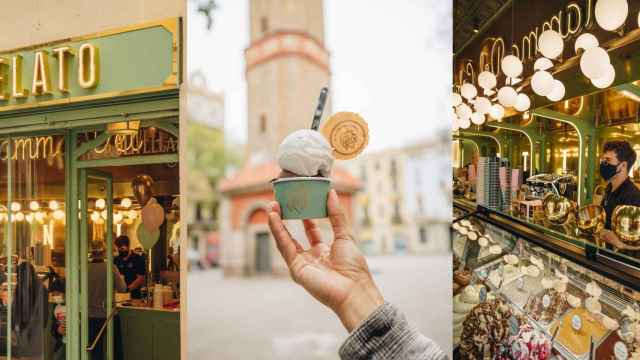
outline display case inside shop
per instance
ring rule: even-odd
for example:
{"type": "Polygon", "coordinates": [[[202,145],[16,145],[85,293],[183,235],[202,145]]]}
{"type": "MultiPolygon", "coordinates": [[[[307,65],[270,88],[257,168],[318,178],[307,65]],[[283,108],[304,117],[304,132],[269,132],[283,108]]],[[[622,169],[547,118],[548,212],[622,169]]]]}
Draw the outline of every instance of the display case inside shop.
{"type": "MultiPolygon", "coordinates": [[[[605,276],[573,261],[562,252],[550,251],[501,227],[490,224],[479,217],[471,215],[463,225],[461,220],[454,225],[454,242],[462,243],[464,228],[469,232],[471,226],[479,234],[476,240],[465,237],[466,243],[478,243],[481,238],[489,236],[501,250],[488,251],[494,256],[484,256],[471,269],[468,284],[460,287],[453,300],[453,311],[455,358],[466,359],[492,358],[505,359],[545,359],[555,357],[562,359],[621,359],[640,357],[640,293],[625,286],[613,276],[605,276]]],[[[454,246],[454,254],[458,255],[460,250],[454,246]]]]}

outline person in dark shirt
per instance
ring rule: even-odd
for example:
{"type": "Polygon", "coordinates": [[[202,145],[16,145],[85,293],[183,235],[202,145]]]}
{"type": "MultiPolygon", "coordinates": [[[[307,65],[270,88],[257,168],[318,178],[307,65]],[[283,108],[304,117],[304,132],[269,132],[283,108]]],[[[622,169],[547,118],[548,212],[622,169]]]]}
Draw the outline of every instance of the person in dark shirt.
{"type": "Polygon", "coordinates": [[[610,141],[604,144],[602,157],[600,165],[600,174],[604,180],[608,183],[602,205],[606,214],[605,230],[600,233],[601,240],[617,249],[625,254],[636,257],[640,257],[640,246],[632,246],[624,243],[619,238],[612,230],[612,216],[615,209],[621,205],[625,205],[640,206],[640,191],[634,184],[629,177],[629,173],[636,160],[636,154],[631,145],[625,141],[610,141]]]}
{"type": "Polygon", "coordinates": [[[140,290],[145,282],[145,261],[143,257],[132,252],[130,248],[130,239],[124,235],[118,236],[115,242],[119,255],[114,260],[114,262],[120,272],[123,276],[127,285],[127,289],[131,294],[131,298],[138,299],[142,298],[140,290]]]}

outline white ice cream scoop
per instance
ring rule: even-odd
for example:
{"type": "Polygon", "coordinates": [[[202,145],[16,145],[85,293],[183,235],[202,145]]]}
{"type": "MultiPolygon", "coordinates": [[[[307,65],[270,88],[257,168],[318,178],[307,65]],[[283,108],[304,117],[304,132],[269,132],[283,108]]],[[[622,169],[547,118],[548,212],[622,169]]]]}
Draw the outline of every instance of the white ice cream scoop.
{"type": "Polygon", "coordinates": [[[329,177],[334,160],[331,147],[326,139],[317,131],[306,129],[302,129],[289,134],[281,143],[278,150],[277,160],[279,165],[282,169],[295,174],[299,176],[310,177],[319,175],[323,177],[329,177]]]}

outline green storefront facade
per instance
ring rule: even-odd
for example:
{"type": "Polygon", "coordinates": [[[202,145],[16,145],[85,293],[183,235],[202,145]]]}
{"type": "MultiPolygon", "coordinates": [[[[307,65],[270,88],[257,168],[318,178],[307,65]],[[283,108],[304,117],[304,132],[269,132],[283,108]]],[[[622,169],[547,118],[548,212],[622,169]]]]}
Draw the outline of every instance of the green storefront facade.
{"type": "MultiPolygon", "coordinates": [[[[104,250],[106,264],[113,264],[113,241],[115,235],[132,233],[135,226],[139,226],[140,209],[123,201],[130,191],[124,185],[136,173],[158,174],[159,199],[168,203],[179,196],[178,159],[180,86],[182,77],[182,23],[180,18],[173,18],[90,35],[0,52],[0,245],[0,256],[3,273],[1,318],[5,319],[0,356],[79,359],[102,358],[90,350],[96,336],[90,332],[90,295],[97,284],[89,282],[89,268],[95,260],[91,254],[99,248],[104,250]],[[27,346],[18,343],[21,339],[16,330],[16,317],[25,318],[15,307],[22,305],[13,298],[33,290],[24,281],[26,275],[16,273],[30,262],[49,291],[56,278],[63,279],[64,288],[48,292],[43,319],[36,327],[43,328],[41,337],[27,346]],[[54,308],[63,302],[66,314],[57,320],[54,308]],[[57,322],[65,324],[66,336],[56,336],[57,322]]],[[[121,307],[118,324],[122,329],[114,330],[114,322],[108,322],[104,338],[113,345],[116,335],[123,337],[125,359],[134,358],[156,359],[179,358],[179,309],[138,309],[134,307],[121,307]]],[[[163,240],[152,249],[161,260],[150,260],[147,267],[156,274],[163,272],[171,229],[179,225],[179,219],[162,225],[163,240]]],[[[108,270],[104,292],[104,310],[110,315],[114,307],[113,274],[108,270]]],[[[106,358],[115,358],[111,346],[107,346],[106,358]]]]}

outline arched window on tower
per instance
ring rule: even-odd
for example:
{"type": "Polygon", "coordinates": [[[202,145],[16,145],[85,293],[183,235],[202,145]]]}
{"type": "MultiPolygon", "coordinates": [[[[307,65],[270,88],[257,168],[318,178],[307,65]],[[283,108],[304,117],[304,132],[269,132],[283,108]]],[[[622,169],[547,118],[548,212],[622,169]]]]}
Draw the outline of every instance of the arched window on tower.
{"type": "Polygon", "coordinates": [[[261,114],[259,120],[259,128],[260,134],[264,134],[266,132],[267,126],[267,119],[265,114],[261,114]]]}
{"type": "Polygon", "coordinates": [[[262,34],[264,34],[268,32],[269,30],[269,25],[268,18],[264,16],[260,18],[260,21],[262,34]]]}

